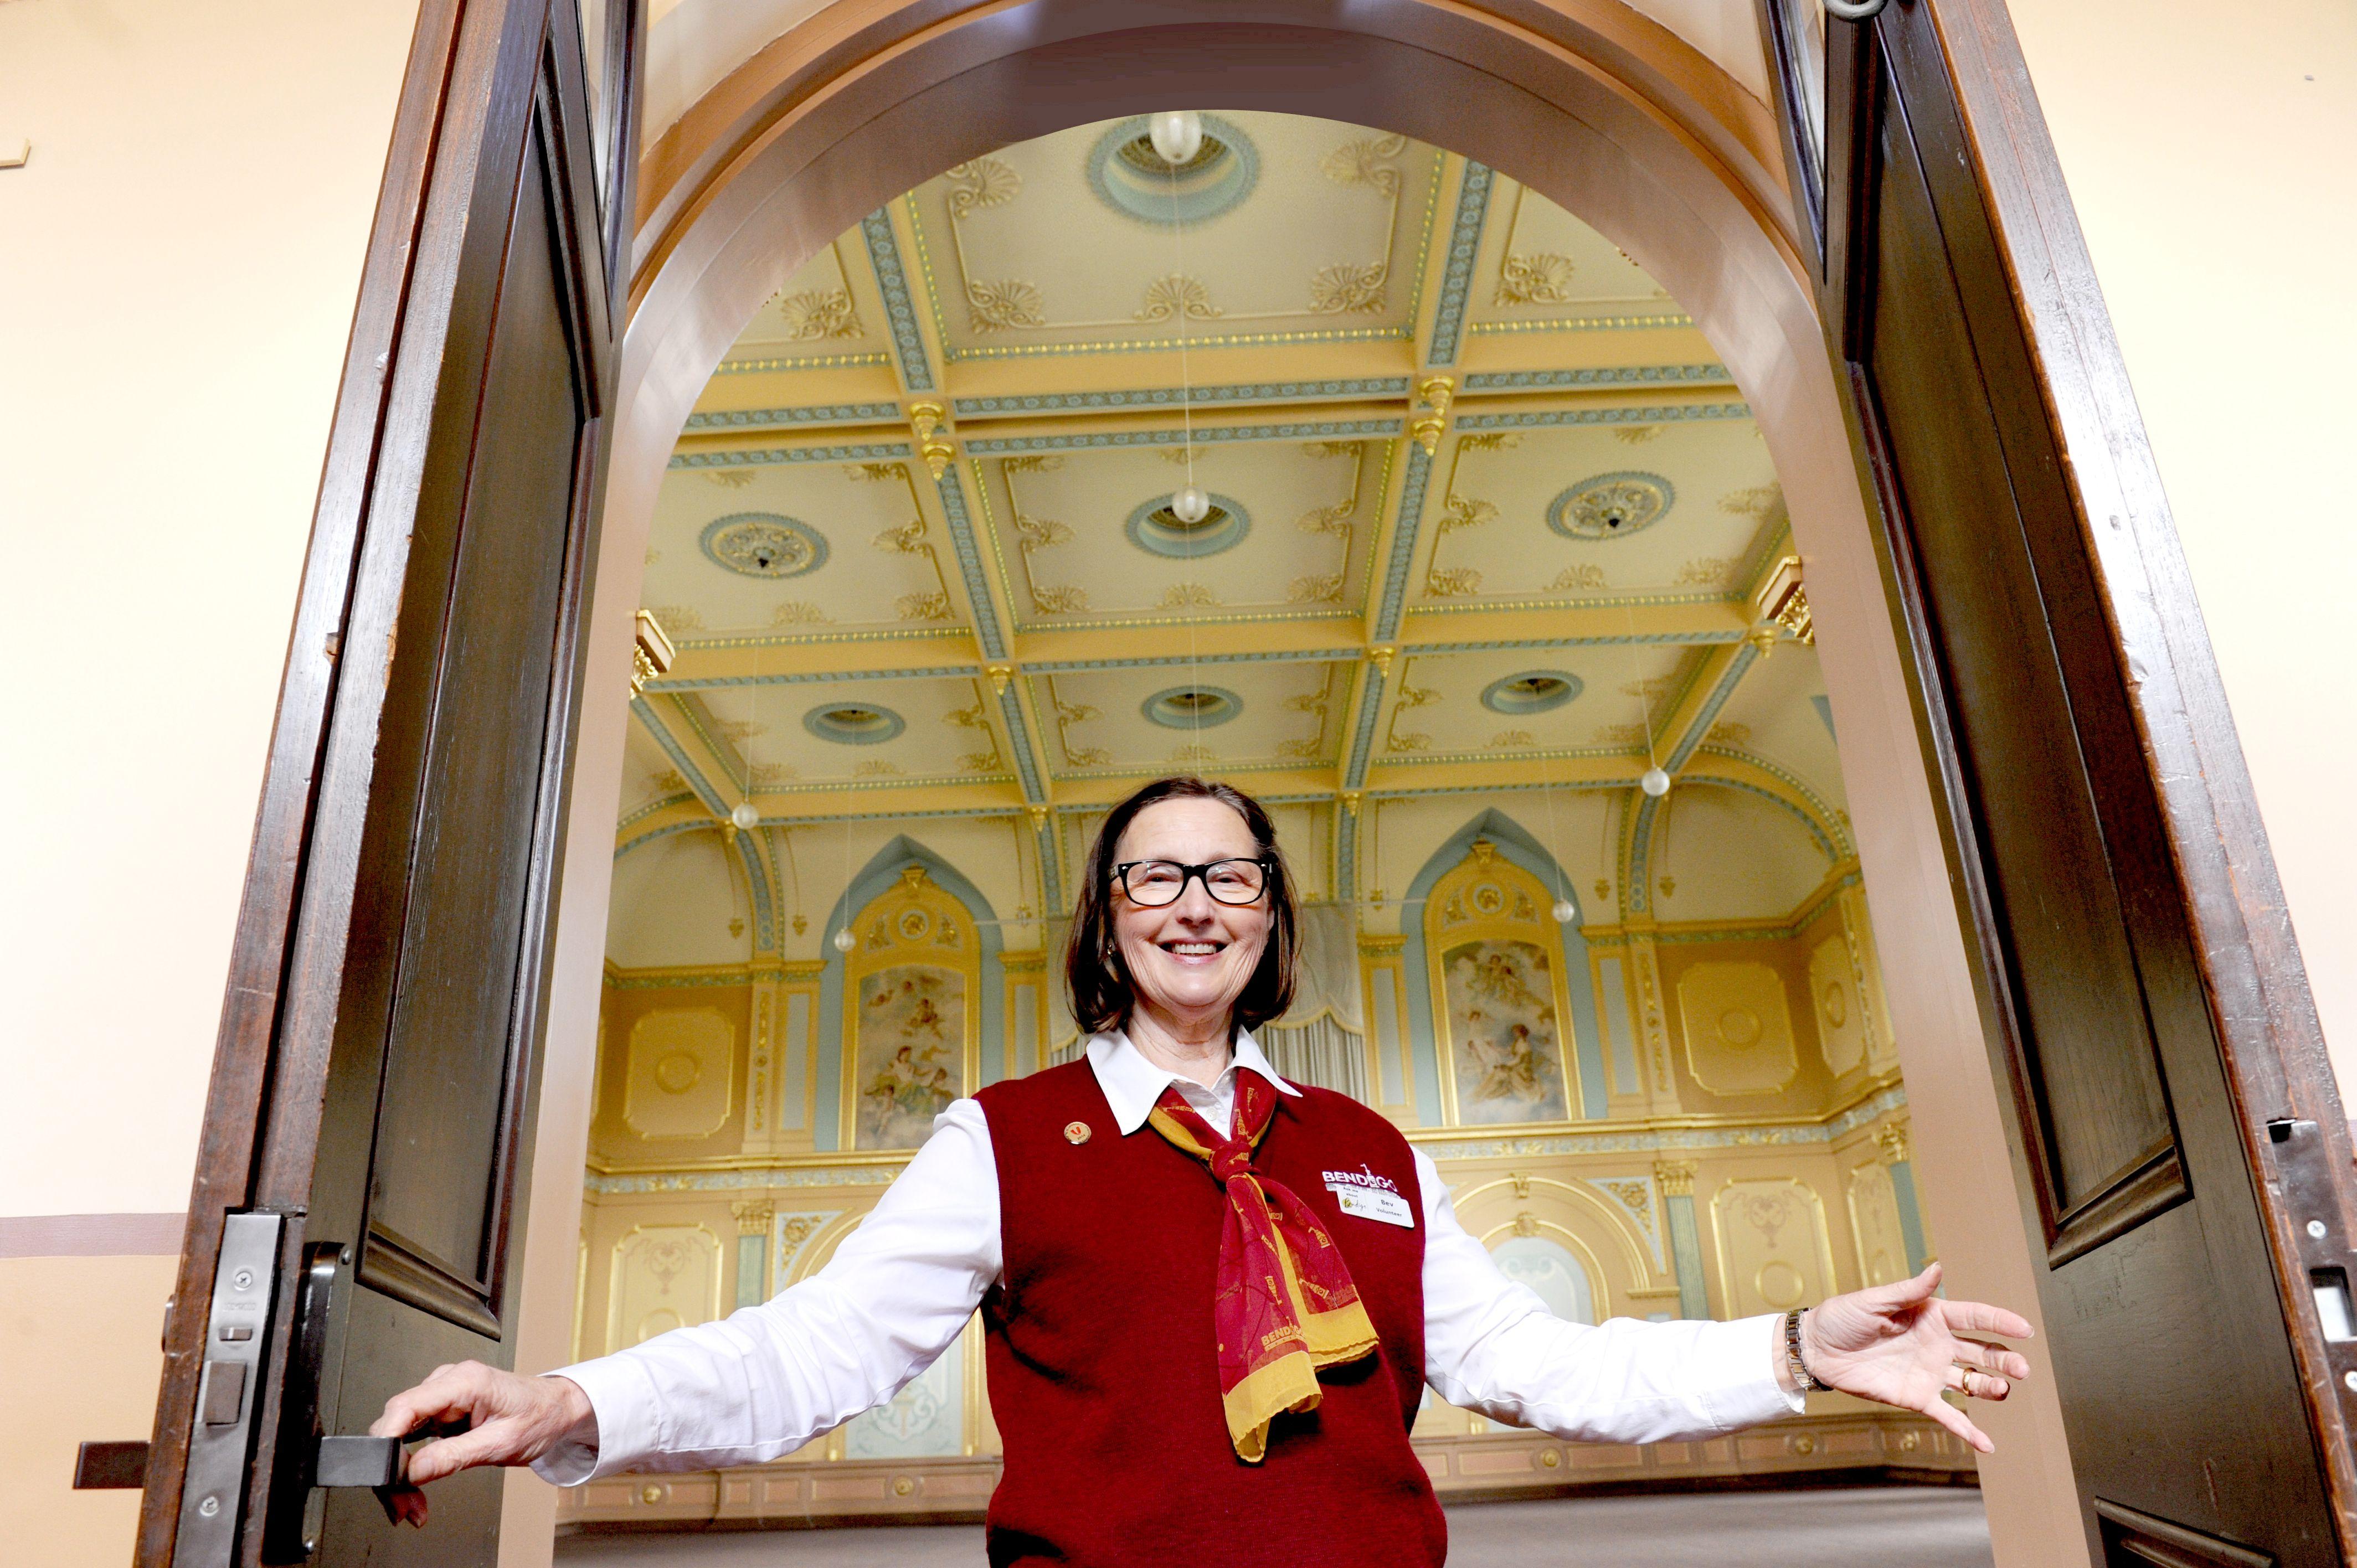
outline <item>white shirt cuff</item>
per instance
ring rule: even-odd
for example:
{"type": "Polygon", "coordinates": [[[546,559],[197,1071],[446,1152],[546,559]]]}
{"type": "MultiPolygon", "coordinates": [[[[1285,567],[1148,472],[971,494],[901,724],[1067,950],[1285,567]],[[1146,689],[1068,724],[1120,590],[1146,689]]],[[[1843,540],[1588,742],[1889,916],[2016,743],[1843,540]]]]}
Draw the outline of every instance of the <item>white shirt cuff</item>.
{"type": "Polygon", "coordinates": [[[1704,1325],[1693,1346],[1690,1376],[1701,1400],[1722,1430],[1733,1430],[1805,1411],[1805,1400],[1799,1391],[1786,1391],[1775,1372],[1782,1356],[1782,1313],[1704,1325]]]}
{"type": "Polygon", "coordinates": [[[659,1413],[659,1400],[645,1369],[632,1357],[606,1357],[560,1369],[548,1375],[565,1379],[582,1389],[593,1407],[598,1436],[595,1443],[570,1439],[556,1444],[530,1466],[541,1478],[556,1486],[574,1486],[628,1467],[627,1461],[638,1456],[622,1452],[609,1438],[627,1432],[653,1433],[659,1413]]]}

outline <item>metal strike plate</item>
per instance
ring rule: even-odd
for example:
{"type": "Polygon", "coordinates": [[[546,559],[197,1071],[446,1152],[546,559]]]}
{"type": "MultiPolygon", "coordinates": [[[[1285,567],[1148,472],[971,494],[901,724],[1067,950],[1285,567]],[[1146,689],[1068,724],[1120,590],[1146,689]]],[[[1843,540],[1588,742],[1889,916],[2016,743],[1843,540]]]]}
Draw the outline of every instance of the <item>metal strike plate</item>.
{"type": "Polygon", "coordinates": [[[394,1486],[405,1479],[407,1451],[398,1437],[323,1436],[318,1443],[314,1485],[323,1487],[376,1487],[394,1486]]]}
{"type": "Polygon", "coordinates": [[[147,1440],[125,1441],[85,1441],[79,1445],[73,1489],[142,1489],[149,1446],[147,1440]]]}
{"type": "Polygon", "coordinates": [[[226,1568],[236,1560],[239,1527],[254,1437],[253,1421],[276,1283],[283,1221],[276,1214],[232,1214],[226,1217],[202,1350],[204,1360],[197,1408],[188,1431],[188,1458],[174,1558],[175,1568],[226,1568]]]}

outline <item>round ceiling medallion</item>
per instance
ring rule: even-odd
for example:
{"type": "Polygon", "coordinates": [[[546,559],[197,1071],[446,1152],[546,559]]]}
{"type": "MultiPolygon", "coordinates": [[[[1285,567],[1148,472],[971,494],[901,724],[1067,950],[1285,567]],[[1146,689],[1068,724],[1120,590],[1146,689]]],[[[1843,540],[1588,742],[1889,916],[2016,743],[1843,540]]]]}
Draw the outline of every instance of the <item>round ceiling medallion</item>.
{"type": "Polygon", "coordinates": [[[1480,698],[1485,707],[1501,714],[1519,715],[1548,711],[1572,702],[1585,688],[1579,677],[1562,671],[1529,671],[1500,679],[1488,685],[1480,698]]]}
{"type": "Polygon", "coordinates": [[[786,578],[803,575],[824,564],[829,549],[823,537],[805,523],[779,514],[747,512],[721,517],[705,528],[698,542],[705,554],[716,564],[739,575],[763,578],[786,578]]]}
{"type": "Polygon", "coordinates": [[[1551,504],[1546,514],[1549,526],[1563,536],[1596,541],[1627,536],[1658,521],[1674,505],[1675,493],[1670,479],[1656,474],[1631,471],[1603,474],[1586,479],[1561,493],[1551,504]]]}
{"type": "Polygon", "coordinates": [[[893,711],[870,703],[839,703],[825,704],[809,711],[802,721],[806,730],[818,737],[846,744],[866,745],[888,741],[901,734],[906,722],[893,711]]]}
{"type": "Polygon", "coordinates": [[[1188,523],[1174,511],[1171,496],[1158,496],[1137,506],[1129,516],[1125,526],[1129,539],[1140,549],[1156,555],[1171,558],[1192,559],[1223,552],[1241,542],[1250,531],[1250,517],[1233,499],[1214,493],[1209,495],[1210,508],[1200,521],[1188,523]]]}
{"type": "Polygon", "coordinates": [[[1256,185],[1260,166],[1258,151],[1239,127],[1217,115],[1201,114],[1202,140],[1194,156],[1175,170],[1152,148],[1148,116],[1136,116],[1112,126],[1094,143],[1087,158],[1088,179],[1098,199],[1125,216],[1148,223],[1198,222],[1222,215],[1240,204],[1256,185]]]}
{"type": "Polygon", "coordinates": [[[1242,699],[1230,690],[1200,685],[1170,688],[1147,698],[1140,710],[1148,720],[1167,727],[1189,730],[1225,724],[1241,714],[1243,704],[1242,699]]]}

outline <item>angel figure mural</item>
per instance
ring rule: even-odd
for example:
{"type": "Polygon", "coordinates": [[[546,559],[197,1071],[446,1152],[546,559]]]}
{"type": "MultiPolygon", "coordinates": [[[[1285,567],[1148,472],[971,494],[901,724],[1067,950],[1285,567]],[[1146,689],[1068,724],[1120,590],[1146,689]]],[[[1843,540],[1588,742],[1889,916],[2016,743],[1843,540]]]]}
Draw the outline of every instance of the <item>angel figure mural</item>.
{"type": "Polygon", "coordinates": [[[1455,1073],[1460,1119],[1468,1123],[1555,1121],[1568,1117],[1552,983],[1546,952],[1533,943],[1510,940],[1480,940],[1448,950],[1443,961],[1452,1041],[1457,1045],[1455,1073]]]}
{"type": "Polygon", "coordinates": [[[920,965],[902,965],[862,977],[857,1032],[856,1147],[862,1149],[913,1148],[922,1144],[936,1116],[958,1097],[963,1036],[964,976],[957,971],[920,965]]]}

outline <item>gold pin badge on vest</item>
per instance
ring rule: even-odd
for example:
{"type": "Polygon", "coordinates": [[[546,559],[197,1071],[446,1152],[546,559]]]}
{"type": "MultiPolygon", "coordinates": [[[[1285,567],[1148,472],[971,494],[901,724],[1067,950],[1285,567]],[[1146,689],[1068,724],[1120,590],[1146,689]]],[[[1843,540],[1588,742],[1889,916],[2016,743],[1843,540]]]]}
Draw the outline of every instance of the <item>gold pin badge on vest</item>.
{"type": "Polygon", "coordinates": [[[1087,1122],[1076,1120],[1067,1123],[1063,1130],[1063,1133],[1069,1143],[1076,1146],[1087,1143],[1091,1137],[1092,1130],[1087,1122]]]}

